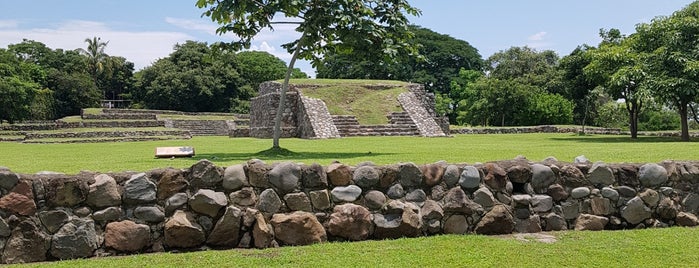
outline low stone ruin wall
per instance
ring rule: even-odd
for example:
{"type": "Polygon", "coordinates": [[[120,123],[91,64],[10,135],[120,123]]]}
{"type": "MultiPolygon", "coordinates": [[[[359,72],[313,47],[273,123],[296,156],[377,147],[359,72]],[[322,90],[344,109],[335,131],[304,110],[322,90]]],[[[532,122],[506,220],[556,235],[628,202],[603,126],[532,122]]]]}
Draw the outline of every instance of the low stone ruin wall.
{"type": "Polygon", "coordinates": [[[353,166],[336,163],[326,166],[289,163],[266,164],[258,159],[223,168],[203,160],[186,169],[165,168],[144,172],[57,174],[49,172],[34,174],[17,174],[0,167],[0,246],[2,263],[14,263],[179,250],[196,250],[212,248],[263,248],[290,245],[303,245],[328,241],[347,240],[387,239],[442,234],[501,234],[564,230],[594,230],[698,225],[699,206],[699,162],[670,162],[639,164],[620,164],[590,163],[582,156],[573,163],[560,162],[551,158],[534,164],[524,158],[474,165],[439,163],[423,165],[408,163],[378,166],[368,162],[353,166]]]}

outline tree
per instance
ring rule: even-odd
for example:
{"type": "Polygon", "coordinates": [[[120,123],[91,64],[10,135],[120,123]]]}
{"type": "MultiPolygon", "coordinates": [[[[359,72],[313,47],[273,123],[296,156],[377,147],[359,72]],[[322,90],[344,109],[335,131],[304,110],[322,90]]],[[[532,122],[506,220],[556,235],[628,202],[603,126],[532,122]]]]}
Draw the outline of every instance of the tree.
{"type": "Polygon", "coordinates": [[[623,99],[629,118],[629,130],[633,139],[637,138],[638,130],[638,120],[644,104],[649,98],[649,94],[648,84],[646,79],[647,75],[644,66],[643,56],[634,49],[634,43],[638,41],[637,36],[633,35],[628,37],[622,36],[618,30],[614,29],[608,31],[600,30],[600,34],[604,40],[599,44],[599,48],[591,52],[592,61],[584,69],[585,74],[588,75],[598,83],[604,86],[606,93],[615,99],[623,99]]]}
{"type": "MultiPolygon", "coordinates": [[[[277,57],[269,53],[261,51],[244,51],[236,54],[234,61],[243,81],[244,84],[249,85],[254,89],[258,88],[260,83],[273,80],[283,79],[286,71],[286,63],[277,57]]],[[[307,78],[308,76],[299,69],[295,68],[292,74],[292,78],[307,78]]]]}
{"type": "Polygon", "coordinates": [[[290,1],[268,0],[197,0],[197,7],[207,9],[203,14],[221,25],[216,32],[221,35],[231,31],[241,39],[229,44],[232,49],[250,48],[251,40],[264,28],[273,29],[273,25],[283,22],[273,20],[277,14],[292,19],[297,26],[295,30],[301,34],[297,40],[283,46],[292,54],[286,73],[280,96],[279,106],[276,113],[273,144],[272,150],[280,150],[279,141],[281,133],[281,119],[285,104],[286,93],[295,62],[299,58],[309,60],[317,67],[321,56],[331,51],[357,51],[359,57],[366,59],[375,58],[378,64],[390,62],[398,55],[403,54],[413,55],[417,53],[416,48],[406,40],[413,35],[408,29],[408,15],[419,16],[420,11],[410,6],[406,0],[298,0],[290,1]],[[382,49],[368,49],[377,47],[382,49]]]}
{"type": "Polygon", "coordinates": [[[104,62],[108,56],[104,51],[109,42],[110,41],[104,42],[100,40],[102,39],[98,37],[94,37],[91,39],[87,37],[84,41],[88,44],[87,49],[79,48],[78,51],[83,55],[87,56],[88,70],[97,83],[98,79],[98,75],[104,70],[104,62]]]}
{"type": "Polygon", "coordinates": [[[348,53],[331,52],[325,55],[324,59],[317,69],[317,78],[366,79],[387,79],[407,81],[423,84],[428,91],[441,94],[450,94],[452,80],[459,77],[459,72],[463,69],[468,70],[481,71],[483,67],[483,60],[477,49],[472,46],[467,42],[418,26],[412,25],[408,27],[414,34],[413,42],[417,44],[421,59],[407,56],[403,57],[399,56],[393,64],[377,64],[371,59],[365,59],[355,56],[356,52],[348,53]]]}
{"type": "Polygon", "coordinates": [[[597,109],[596,94],[592,94],[593,90],[599,86],[593,79],[584,73],[584,69],[591,61],[591,56],[589,52],[596,48],[586,45],[581,45],[559,61],[558,68],[562,73],[562,79],[563,85],[561,95],[568,99],[573,101],[575,105],[574,112],[574,121],[583,126],[583,133],[585,125],[594,123],[597,109]]]}
{"type": "Polygon", "coordinates": [[[41,78],[43,74],[36,64],[22,61],[18,56],[4,49],[0,49],[0,121],[5,120],[11,123],[29,118],[30,116],[32,100],[40,85],[33,80],[37,78],[41,78]]]}
{"type": "Polygon", "coordinates": [[[648,72],[648,82],[653,89],[654,95],[677,109],[680,116],[681,128],[681,140],[689,141],[688,113],[690,104],[699,98],[699,38],[699,2],[695,2],[667,17],[658,17],[648,24],[639,24],[636,28],[638,41],[633,44],[645,61],[644,66],[648,72]]]}
{"type": "Polygon", "coordinates": [[[232,102],[243,100],[248,100],[253,93],[251,88],[241,88],[241,79],[235,66],[235,55],[231,53],[214,53],[208,44],[200,42],[188,41],[183,44],[176,44],[174,50],[168,57],[160,59],[150,66],[140,71],[137,76],[135,89],[131,96],[136,103],[151,109],[164,109],[197,112],[229,112],[232,102]]]}

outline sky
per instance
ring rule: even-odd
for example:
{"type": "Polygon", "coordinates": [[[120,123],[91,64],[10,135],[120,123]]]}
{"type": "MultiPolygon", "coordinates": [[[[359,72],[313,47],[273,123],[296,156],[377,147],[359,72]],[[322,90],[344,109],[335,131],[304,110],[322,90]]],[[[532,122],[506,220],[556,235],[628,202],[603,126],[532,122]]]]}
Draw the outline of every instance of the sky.
{"type": "MultiPolygon", "coordinates": [[[[212,43],[222,41],[232,41],[237,38],[229,34],[221,36],[215,33],[217,25],[201,15],[203,11],[195,6],[196,0],[0,0],[0,48],[5,48],[10,44],[20,43],[24,39],[39,41],[54,49],[72,50],[86,47],[85,39],[97,36],[109,42],[105,51],[108,55],[124,57],[135,64],[136,71],[148,66],[158,59],[166,57],[173,51],[174,45],[190,40],[212,43]]],[[[598,35],[600,29],[618,28],[625,34],[633,33],[636,24],[649,22],[657,16],[667,16],[691,3],[691,0],[588,0],[584,1],[544,0],[515,1],[511,0],[410,0],[411,5],[423,11],[420,17],[411,17],[411,23],[466,41],[476,48],[484,59],[499,51],[515,46],[527,46],[540,50],[553,50],[561,57],[567,55],[578,46],[583,44],[596,45],[601,41],[598,35]]],[[[253,41],[252,49],[266,51],[288,62],[291,57],[280,45],[299,38],[291,25],[280,25],[273,31],[262,32],[253,41]]],[[[301,61],[296,65],[309,75],[314,76],[315,72],[308,62],[301,61]]]]}

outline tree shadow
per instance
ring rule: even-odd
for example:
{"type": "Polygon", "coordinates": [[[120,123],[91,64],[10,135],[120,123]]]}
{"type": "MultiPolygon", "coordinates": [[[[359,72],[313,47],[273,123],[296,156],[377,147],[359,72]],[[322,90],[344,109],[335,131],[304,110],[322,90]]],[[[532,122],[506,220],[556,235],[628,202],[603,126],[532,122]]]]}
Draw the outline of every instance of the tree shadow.
{"type": "MultiPolygon", "coordinates": [[[[551,137],[550,140],[565,141],[581,142],[590,143],[670,143],[683,142],[680,137],[671,137],[649,136],[640,136],[636,139],[633,139],[629,136],[607,136],[585,135],[584,136],[578,135],[573,135],[568,137],[551,137]]],[[[695,138],[689,140],[689,142],[699,142],[699,140],[695,138]]]]}
{"type": "Polygon", "coordinates": [[[290,151],[282,153],[277,153],[266,151],[254,153],[211,153],[197,154],[191,158],[194,161],[198,161],[202,159],[206,159],[214,161],[227,161],[244,162],[253,159],[269,160],[270,161],[287,160],[292,161],[302,159],[320,159],[337,160],[357,158],[364,158],[388,155],[395,155],[392,153],[375,153],[369,152],[355,153],[319,152],[296,152],[290,151]]]}

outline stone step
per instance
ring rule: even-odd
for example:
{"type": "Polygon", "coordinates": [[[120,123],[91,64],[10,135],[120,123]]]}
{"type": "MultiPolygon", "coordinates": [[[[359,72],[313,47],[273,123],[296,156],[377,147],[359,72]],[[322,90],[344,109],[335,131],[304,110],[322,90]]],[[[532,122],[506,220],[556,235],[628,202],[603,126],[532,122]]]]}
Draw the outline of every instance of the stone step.
{"type": "Polygon", "coordinates": [[[84,114],[80,117],[85,120],[117,120],[121,119],[130,120],[157,120],[157,116],[155,114],[143,113],[103,113],[99,114],[84,114]]]}
{"type": "Polygon", "coordinates": [[[115,120],[95,121],[87,120],[76,122],[66,122],[58,120],[57,123],[60,128],[132,128],[155,127],[164,127],[165,125],[164,121],[150,120],[115,120]]]}
{"type": "Polygon", "coordinates": [[[56,139],[71,138],[75,139],[86,138],[103,138],[126,137],[162,136],[191,136],[190,131],[178,130],[125,130],[123,131],[96,131],[74,132],[30,132],[25,135],[25,140],[40,139],[56,139]]]}
{"type": "Polygon", "coordinates": [[[25,140],[21,143],[43,144],[58,143],[88,143],[111,142],[121,142],[144,141],[173,140],[191,139],[191,136],[141,136],[137,137],[110,137],[88,138],[65,138],[45,139],[41,139],[25,140]]]}

